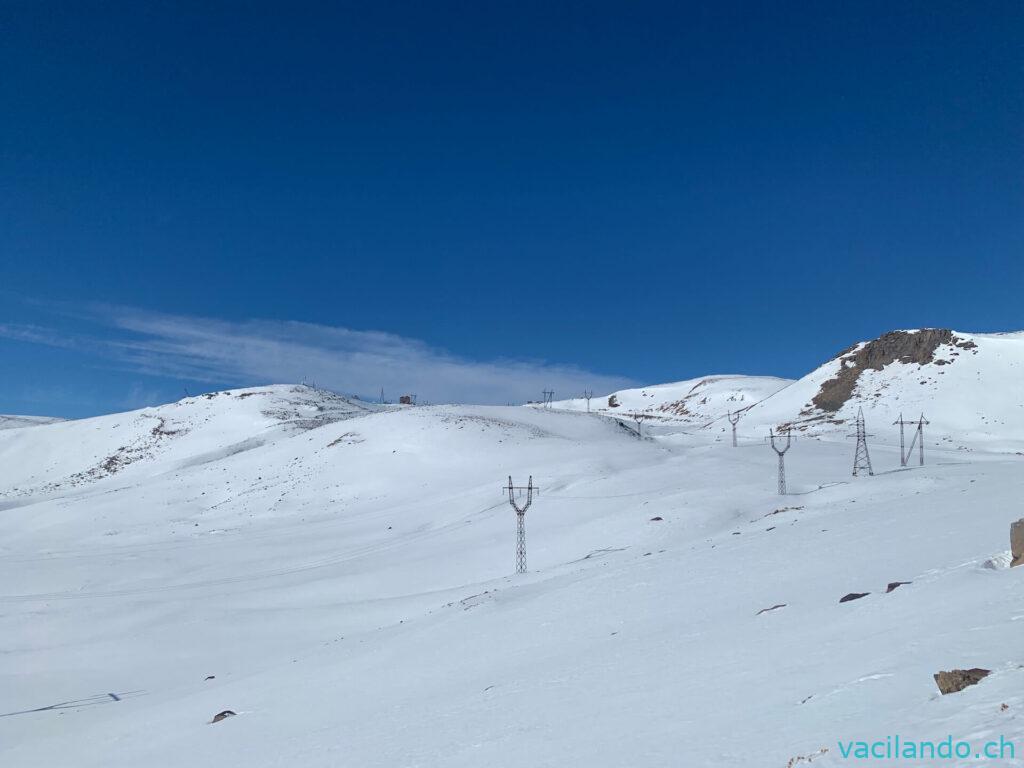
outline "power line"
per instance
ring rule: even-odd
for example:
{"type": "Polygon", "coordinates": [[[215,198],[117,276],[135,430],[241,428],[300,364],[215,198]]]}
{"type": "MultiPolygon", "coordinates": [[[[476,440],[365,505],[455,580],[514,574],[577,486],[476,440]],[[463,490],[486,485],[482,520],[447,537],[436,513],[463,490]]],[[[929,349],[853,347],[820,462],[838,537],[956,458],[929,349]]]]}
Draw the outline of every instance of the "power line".
{"type": "Polygon", "coordinates": [[[916,442],[919,449],[919,465],[924,467],[924,449],[923,426],[930,423],[925,418],[922,413],[918,421],[904,421],[901,413],[898,420],[894,424],[900,425],[900,444],[901,466],[906,467],[913,450],[916,442]],[[916,425],[910,445],[904,450],[905,438],[904,429],[905,425],[916,425]]]}
{"type": "Polygon", "coordinates": [[[862,407],[858,411],[856,422],[856,434],[849,437],[856,437],[857,443],[856,447],[852,475],[857,476],[862,471],[867,470],[869,475],[873,475],[873,471],[869,454],[867,442],[867,437],[872,436],[866,433],[866,429],[865,420],[862,407]]]}
{"type": "Polygon", "coordinates": [[[525,525],[525,512],[531,506],[534,492],[540,493],[540,488],[533,485],[531,474],[527,486],[514,486],[510,475],[508,479],[508,485],[505,489],[508,494],[510,504],[516,512],[517,516],[516,570],[517,574],[527,573],[525,525]],[[526,491],[526,502],[521,508],[515,500],[521,497],[524,490],[526,491]]]}
{"type": "Polygon", "coordinates": [[[733,447],[737,447],[737,424],[742,414],[741,410],[734,413],[730,411],[728,414],[728,419],[732,426],[732,443],[733,447]]]}
{"type": "Polygon", "coordinates": [[[623,415],[633,420],[636,425],[635,430],[629,430],[634,431],[638,439],[642,439],[642,422],[650,418],[650,415],[639,412],[634,412],[623,415]]]}
{"type": "Polygon", "coordinates": [[[784,458],[785,453],[790,449],[792,441],[791,430],[788,426],[786,432],[786,442],[784,446],[780,448],[776,443],[776,437],[782,438],[780,434],[778,437],[770,427],[770,434],[768,439],[772,448],[778,454],[778,491],[779,495],[786,495],[787,491],[784,458]]]}

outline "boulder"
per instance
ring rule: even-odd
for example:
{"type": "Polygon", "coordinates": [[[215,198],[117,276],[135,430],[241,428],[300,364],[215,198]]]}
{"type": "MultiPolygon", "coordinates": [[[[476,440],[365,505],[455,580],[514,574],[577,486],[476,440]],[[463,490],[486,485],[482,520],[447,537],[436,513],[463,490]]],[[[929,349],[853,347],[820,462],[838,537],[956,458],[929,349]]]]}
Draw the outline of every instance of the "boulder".
{"type": "Polygon", "coordinates": [[[1011,550],[1012,557],[1010,567],[1014,567],[1020,565],[1024,565],[1024,518],[1023,518],[1011,524],[1010,532],[1011,550]]]}
{"type": "Polygon", "coordinates": [[[965,688],[976,684],[982,679],[990,674],[990,670],[978,668],[970,669],[955,669],[948,671],[940,671],[933,676],[942,695],[959,692],[965,688]]]}

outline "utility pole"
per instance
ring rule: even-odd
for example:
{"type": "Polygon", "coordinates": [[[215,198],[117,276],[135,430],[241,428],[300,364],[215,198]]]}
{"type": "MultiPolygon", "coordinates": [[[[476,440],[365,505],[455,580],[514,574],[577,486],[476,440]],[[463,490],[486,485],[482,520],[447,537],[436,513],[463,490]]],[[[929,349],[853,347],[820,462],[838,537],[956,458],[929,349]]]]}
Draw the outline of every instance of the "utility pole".
{"type": "Polygon", "coordinates": [[[514,486],[510,475],[508,481],[508,485],[505,489],[508,494],[510,504],[517,514],[516,574],[527,573],[525,526],[525,513],[531,505],[534,492],[540,493],[540,488],[533,485],[531,474],[527,486],[514,486]],[[524,490],[526,491],[526,502],[521,508],[515,499],[521,497],[524,490]]]}
{"type": "Polygon", "coordinates": [[[552,404],[553,400],[554,391],[545,389],[543,392],[544,399],[543,401],[544,407],[550,409],[552,404]]]}
{"type": "Polygon", "coordinates": [[[791,446],[792,439],[791,432],[791,428],[787,427],[786,432],[786,441],[784,446],[781,447],[775,443],[777,437],[781,440],[781,433],[778,437],[770,427],[769,441],[772,448],[778,455],[778,491],[779,495],[786,495],[787,491],[785,471],[784,456],[791,446]]]}
{"type": "Polygon", "coordinates": [[[872,436],[866,433],[866,429],[865,420],[862,407],[858,411],[856,422],[856,434],[850,437],[856,437],[857,443],[855,451],[853,470],[853,476],[858,476],[859,472],[866,470],[869,475],[873,475],[873,471],[867,445],[867,437],[872,436]]]}
{"type": "Polygon", "coordinates": [[[730,411],[728,414],[728,419],[732,426],[732,446],[737,448],[737,424],[742,414],[741,410],[734,413],[730,411]]]}
{"type": "Polygon", "coordinates": [[[642,439],[642,422],[647,419],[650,418],[648,414],[638,412],[634,412],[625,415],[633,420],[636,425],[635,432],[638,439],[642,439]]]}
{"type": "Polygon", "coordinates": [[[919,449],[919,465],[924,467],[924,451],[923,426],[931,423],[926,420],[922,413],[918,421],[904,421],[901,413],[898,420],[894,424],[900,425],[900,445],[901,467],[906,467],[916,442],[919,449]],[[904,425],[917,425],[909,447],[905,450],[905,442],[904,425]]]}
{"type": "Polygon", "coordinates": [[[591,399],[593,396],[593,390],[585,390],[583,395],[586,400],[587,404],[587,412],[589,413],[591,409],[590,408],[591,399]]]}

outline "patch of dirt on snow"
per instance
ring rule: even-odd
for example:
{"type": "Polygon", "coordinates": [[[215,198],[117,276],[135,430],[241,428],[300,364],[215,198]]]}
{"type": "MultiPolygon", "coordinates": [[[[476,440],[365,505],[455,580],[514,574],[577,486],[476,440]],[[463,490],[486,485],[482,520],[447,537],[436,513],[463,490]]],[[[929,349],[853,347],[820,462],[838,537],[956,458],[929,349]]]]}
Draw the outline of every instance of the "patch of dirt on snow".
{"type": "MultiPolygon", "coordinates": [[[[690,410],[687,406],[692,404],[707,405],[710,397],[704,393],[702,389],[720,380],[719,378],[706,378],[696,383],[682,399],[665,403],[657,407],[658,411],[681,417],[694,417],[700,415],[690,410]]],[[[742,402],[745,397],[741,394],[738,399],[735,394],[728,397],[728,401],[742,402]]],[[[742,411],[749,408],[752,404],[739,407],[738,410],[742,411]]]]}
{"type": "Polygon", "coordinates": [[[64,480],[45,484],[39,490],[47,493],[65,486],[76,486],[102,479],[117,473],[135,462],[153,457],[160,449],[161,444],[166,440],[186,434],[189,430],[184,427],[176,429],[169,428],[166,418],[142,415],[141,420],[157,418],[158,423],[147,432],[141,435],[127,445],[122,446],[90,468],[73,474],[64,480]]]}

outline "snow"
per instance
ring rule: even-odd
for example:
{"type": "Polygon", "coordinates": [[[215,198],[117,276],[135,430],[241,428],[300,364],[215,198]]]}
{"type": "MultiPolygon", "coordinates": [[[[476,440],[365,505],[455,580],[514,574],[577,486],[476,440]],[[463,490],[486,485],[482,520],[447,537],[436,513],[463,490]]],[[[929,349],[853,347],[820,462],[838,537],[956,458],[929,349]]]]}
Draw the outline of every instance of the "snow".
{"type": "MultiPolygon", "coordinates": [[[[943,362],[921,365],[896,362],[879,371],[867,370],[862,373],[852,399],[836,413],[829,415],[831,421],[839,422],[840,431],[848,431],[859,407],[863,407],[868,428],[876,433],[899,434],[891,425],[902,415],[906,420],[916,420],[922,413],[929,422],[928,433],[942,436],[949,446],[967,450],[982,445],[991,450],[1014,451],[1024,439],[1024,401],[1020,384],[1024,368],[1024,332],[1000,334],[977,334],[954,331],[956,337],[975,346],[964,348],[947,345],[936,350],[936,359],[943,362]]],[[[744,417],[749,429],[766,429],[768,425],[792,422],[808,424],[816,431],[834,429],[835,425],[820,425],[821,412],[811,407],[813,398],[824,382],[838,372],[837,360],[830,361],[754,406],[744,417]]]]}
{"type": "Polygon", "coordinates": [[[0,430],[16,429],[57,422],[62,420],[58,418],[34,416],[12,415],[6,415],[0,414],[0,430]]]}
{"type": "MultiPolygon", "coordinates": [[[[627,419],[629,413],[642,413],[657,421],[704,427],[724,420],[727,413],[744,410],[787,386],[792,380],[764,376],[714,375],[673,383],[623,390],[605,395],[597,395],[591,399],[590,412],[627,419]],[[609,406],[611,396],[616,397],[617,407],[609,406]]],[[[583,397],[553,402],[551,407],[560,410],[587,411],[587,401],[583,397]]]]}
{"type": "Polygon", "coordinates": [[[545,408],[446,406],[403,408],[372,406],[303,387],[278,386],[218,393],[132,413],[0,432],[0,764],[7,766],[436,766],[778,766],[814,754],[813,766],[843,766],[838,741],[905,738],[986,740],[1002,734],[1017,743],[1017,761],[953,761],[952,765],[1024,765],[1023,568],[1008,568],[1008,524],[1022,515],[1022,394],[1016,379],[1024,338],[974,335],[978,351],[927,373],[934,386],[911,385],[921,371],[890,366],[863,383],[876,476],[852,478],[847,426],[814,422],[785,457],[790,495],[776,495],[776,457],[762,442],[761,425],[797,419],[815,379],[715,377],[621,393],[623,410],[687,401],[654,439],[639,440],[577,399],[545,408]],[[527,516],[529,574],[514,576],[515,516],[501,490],[509,475],[542,488],[527,516]],[[901,469],[891,413],[926,410],[926,466],[901,469]],[[940,697],[932,673],[976,666],[994,670],[980,685],[940,697]],[[732,448],[720,417],[740,403],[751,406],[739,423],[740,447],[732,448]],[[860,600],[838,603],[848,592],[871,592],[860,600]],[[238,715],[209,724],[222,709],[238,715]],[[891,581],[912,582],[885,594],[891,581]]]}

